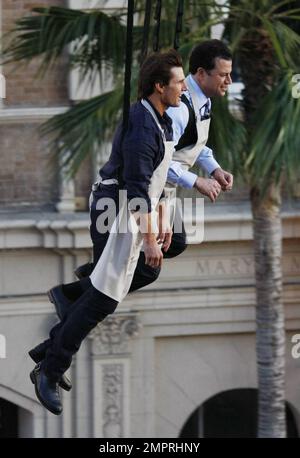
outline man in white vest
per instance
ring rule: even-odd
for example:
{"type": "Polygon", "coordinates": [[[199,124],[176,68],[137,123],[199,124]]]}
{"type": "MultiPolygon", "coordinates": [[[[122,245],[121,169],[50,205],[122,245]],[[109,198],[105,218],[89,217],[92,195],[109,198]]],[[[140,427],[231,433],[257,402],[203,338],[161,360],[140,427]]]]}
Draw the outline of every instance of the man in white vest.
{"type": "Polygon", "coordinates": [[[223,191],[232,189],[233,178],[231,174],[223,170],[213,156],[212,150],[206,146],[210,125],[211,97],[223,97],[231,83],[232,56],[229,50],[221,40],[206,40],[194,48],[189,59],[189,68],[190,74],[186,77],[187,91],[182,95],[180,107],[171,107],[166,111],[172,120],[173,138],[176,144],[175,151],[168,175],[168,181],[185,188],[195,188],[202,194],[208,196],[213,203],[219,194],[221,187],[223,191]],[[215,180],[199,177],[187,169],[197,163],[208,175],[212,176],[215,180]]]}
{"type": "MultiPolygon", "coordinates": [[[[222,41],[214,39],[205,41],[195,47],[192,52],[189,61],[189,74],[186,79],[187,91],[182,95],[180,107],[171,107],[166,111],[172,120],[173,134],[173,139],[176,145],[173,159],[168,172],[168,182],[167,187],[172,188],[179,186],[185,188],[196,189],[199,193],[208,197],[212,202],[216,200],[221,190],[227,191],[232,189],[233,177],[231,173],[224,171],[215,159],[212,151],[206,144],[208,139],[211,113],[211,97],[223,97],[231,83],[232,56],[228,48],[222,41]],[[206,178],[198,176],[189,170],[196,163],[212,178],[206,178]]],[[[173,234],[172,243],[165,257],[174,257],[181,253],[186,247],[186,238],[183,222],[180,231],[173,234]]],[[[177,218],[177,230],[180,225],[177,218]]],[[[179,211],[175,215],[180,218],[179,211]]]]}

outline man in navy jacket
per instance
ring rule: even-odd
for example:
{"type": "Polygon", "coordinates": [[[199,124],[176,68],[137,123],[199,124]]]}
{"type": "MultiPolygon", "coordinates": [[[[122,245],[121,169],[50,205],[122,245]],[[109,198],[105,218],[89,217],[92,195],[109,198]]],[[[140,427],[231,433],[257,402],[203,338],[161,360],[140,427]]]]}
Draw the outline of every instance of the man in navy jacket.
{"type": "MultiPolygon", "coordinates": [[[[161,266],[163,256],[160,243],[167,250],[171,242],[171,231],[157,233],[153,226],[153,210],[150,190],[154,191],[155,198],[159,199],[166,180],[168,167],[171,159],[171,148],[167,156],[167,143],[172,137],[171,121],[164,111],[170,106],[179,106],[181,94],[185,89],[184,75],[180,56],[174,50],[167,53],[150,55],[141,68],[140,77],[143,100],[133,105],[130,110],[128,128],[125,133],[119,128],[115,136],[110,159],[100,172],[100,179],[94,188],[91,209],[91,234],[94,246],[94,255],[101,263],[104,253],[108,263],[99,273],[113,272],[118,266],[120,256],[125,281],[132,274],[127,268],[130,262],[134,265],[136,258],[132,260],[131,251],[124,250],[125,256],[120,253],[110,256],[105,247],[114,237],[109,229],[103,232],[97,227],[97,222],[104,209],[98,210],[97,202],[101,199],[107,199],[119,206],[119,191],[127,191],[129,216],[136,215],[139,222],[139,241],[137,245],[132,245],[138,255],[142,241],[144,252],[144,264],[151,268],[157,268],[161,266]],[[146,204],[137,209],[134,203],[135,198],[146,204]]],[[[54,300],[62,321],[51,329],[50,338],[30,351],[30,355],[37,363],[30,377],[35,386],[35,393],[41,404],[54,414],[59,415],[62,411],[59,386],[67,390],[71,388],[70,382],[64,374],[71,364],[73,355],[78,351],[82,342],[89,332],[109,314],[114,312],[118,304],[113,290],[104,288],[98,288],[88,277],[79,297],[62,315],[60,307],[65,305],[57,294],[57,287],[52,290],[51,299],[54,300]]],[[[123,244],[122,234],[114,239],[119,240],[122,247],[126,248],[123,244]]],[[[124,290],[128,291],[130,283],[126,282],[124,290]]]]}

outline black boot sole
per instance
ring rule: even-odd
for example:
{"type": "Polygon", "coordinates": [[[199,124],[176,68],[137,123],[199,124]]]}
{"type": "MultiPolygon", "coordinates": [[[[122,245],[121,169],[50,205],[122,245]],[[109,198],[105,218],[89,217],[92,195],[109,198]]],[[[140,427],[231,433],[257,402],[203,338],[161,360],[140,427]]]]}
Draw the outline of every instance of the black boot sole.
{"type": "MultiPolygon", "coordinates": [[[[82,268],[82,266],[80,266],[74,270],[74,273],[76,277],[80,280],[81,280],[90,276],[93,270],[93,269],[89,263],[90,268],[82,268]]],[[[84,265],[85,266],[88,264],[84,265]]]]}
{"type": "Polygon", "coordinates": [[[30,379],[31,381],[34,385],[35,389],[35,393],[38,399],[43,406],[48,410],[55,415],[59,415],[62,413],[63,409],[59,410],[54,409],[50,406],[41,398],[37,389],[36,379],[35,375],[34,370],[30,372],[30,379]]]}
{"type": "Polygon", "coordinates": [[[64,390],[68,392],[72,389],[72,385],[70,385],[70,386],[66,384],[62,381],[60,381],[59,384],[60,387],[64,390]]]}
{"type": "Polygon", "coordinates": [[[86,278],[81,274],[81,270],[80,269],[76,269],[74,272],[74,273],[78,280],[80,280],[84,278],[86,278]]]}
{"type": "MultiPolygon", "coordinates": [[[[30,350],[28,353],[32,360],[37,364],[41,362],[41,359],[37,357],[36,352],[35,354],[33,350],[30,350]]],[[[70,384],[63,383],[65,382],[60,380],[59,385],[62,389],[66,391],[70,391],[72,388],[71,382],[70,384]]]]}
{"type": "Polygon", "coordinates": [[[40,362],[40,358],[38,358],[36,352],[35,354],[33,350],[30,350],[28,353],[31,359],[37,364],[40,362]]]}
{"type": "Polygon", "coordinates": [[[56,313],[60,320],[64,319],[63,318],[61,314],[61,312],[58,305],[55,300],[54,296],[52,294],[51,288],[48,292],[47,290],[47,295],[50,302],[54,305],[56,312],[56,313]]]}

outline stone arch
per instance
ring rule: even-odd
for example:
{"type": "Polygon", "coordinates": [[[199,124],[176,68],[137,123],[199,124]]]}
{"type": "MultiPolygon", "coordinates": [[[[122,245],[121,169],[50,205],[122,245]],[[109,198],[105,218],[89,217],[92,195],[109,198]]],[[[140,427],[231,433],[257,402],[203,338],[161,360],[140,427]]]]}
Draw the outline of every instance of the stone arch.
{"type": "MultiPolygon", "coordinates": [[[[180,432],[179,437],[230,438],[252,438],[257,437],[257,389],[253,388],[237,388],[219,392],[208,399],[193,411],[184,424],[180,432]]],[[[297,426],[297,420],[290,402],[286,402],[287,433],[287,437],[299,437],[299,432],[297,426]]]]}
{"type": "Polygon", "coordinates": [[[254,336],[252,334],[216,335],[187,336],[180,339],[172,337],[156,340],[156,367],[155,376],[156,389],[155,393],[156,399],[155,434],[159,437],[178,437],[181,430],[186,420],[194,410],[211,397],[220,392],[237,388],[256,388],[256,366],[254,336]]]}
{"type": "Polygon", "coordinates": [[[44,412],[42,407],[39,403],[20,393],[4,385],[0,385],[0,400],[4,400],[3,405],[11,404],[11,405],[16,407],[17,411],[17,416],[18,428],[17,437],[44,437],[44,412]]]}

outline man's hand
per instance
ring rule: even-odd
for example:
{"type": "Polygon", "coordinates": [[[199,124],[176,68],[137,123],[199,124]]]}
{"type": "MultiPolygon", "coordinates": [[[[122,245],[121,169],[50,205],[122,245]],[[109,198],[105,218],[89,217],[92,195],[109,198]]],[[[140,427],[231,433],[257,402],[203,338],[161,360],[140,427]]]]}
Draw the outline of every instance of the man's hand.
{"type": "Polygon", "coordinates": [[[162,244],[162,249],[166,252],[169,248],[171,243],[173,232],[172,234],[172,230],[170,226],[168,210],[166,206],[166,202],[165,201],[161,201],[159,205],[158,212],[158,221],[159,233],[157,237],[158,244],[162,244]]]}
{"type": "Polygon", "coordinates": [[[214,179],[205,178],[201,177],[198,177],[194,185],[195,188],[202,194],[208,197],[214,203],[216,199],[220,193],[221,189],[221,185],[214,179]]]}
{"type": "Polygon", "coordinates": [[[233,175],[228,172],[227,172],[220,168],[217,168],[212,174],[212,175],[216,181],[220,184],[222,191],[224,191],[231,190],[233,185],[233,175]]]}
{"type": "Polygon", "coordinates": [[[171,244],[172,238],[173,233],[171,228],[170,225],[168,225],[166,226],[161,228],[157,237],[157,242],[160,244],[162,244],[162,248],[164,252],[168,251],[169,248],[171,244]]]}
{"type": "Polygon", "coordinates": [[[144,237],[144,244],[145,264],[148,265],[154,268],[161,267],[163,258],[163,254],[161,250],[161,248],[158,244],[156,240],[155,234],[151,234],[153,235],[150,237],[144,237]]]}

